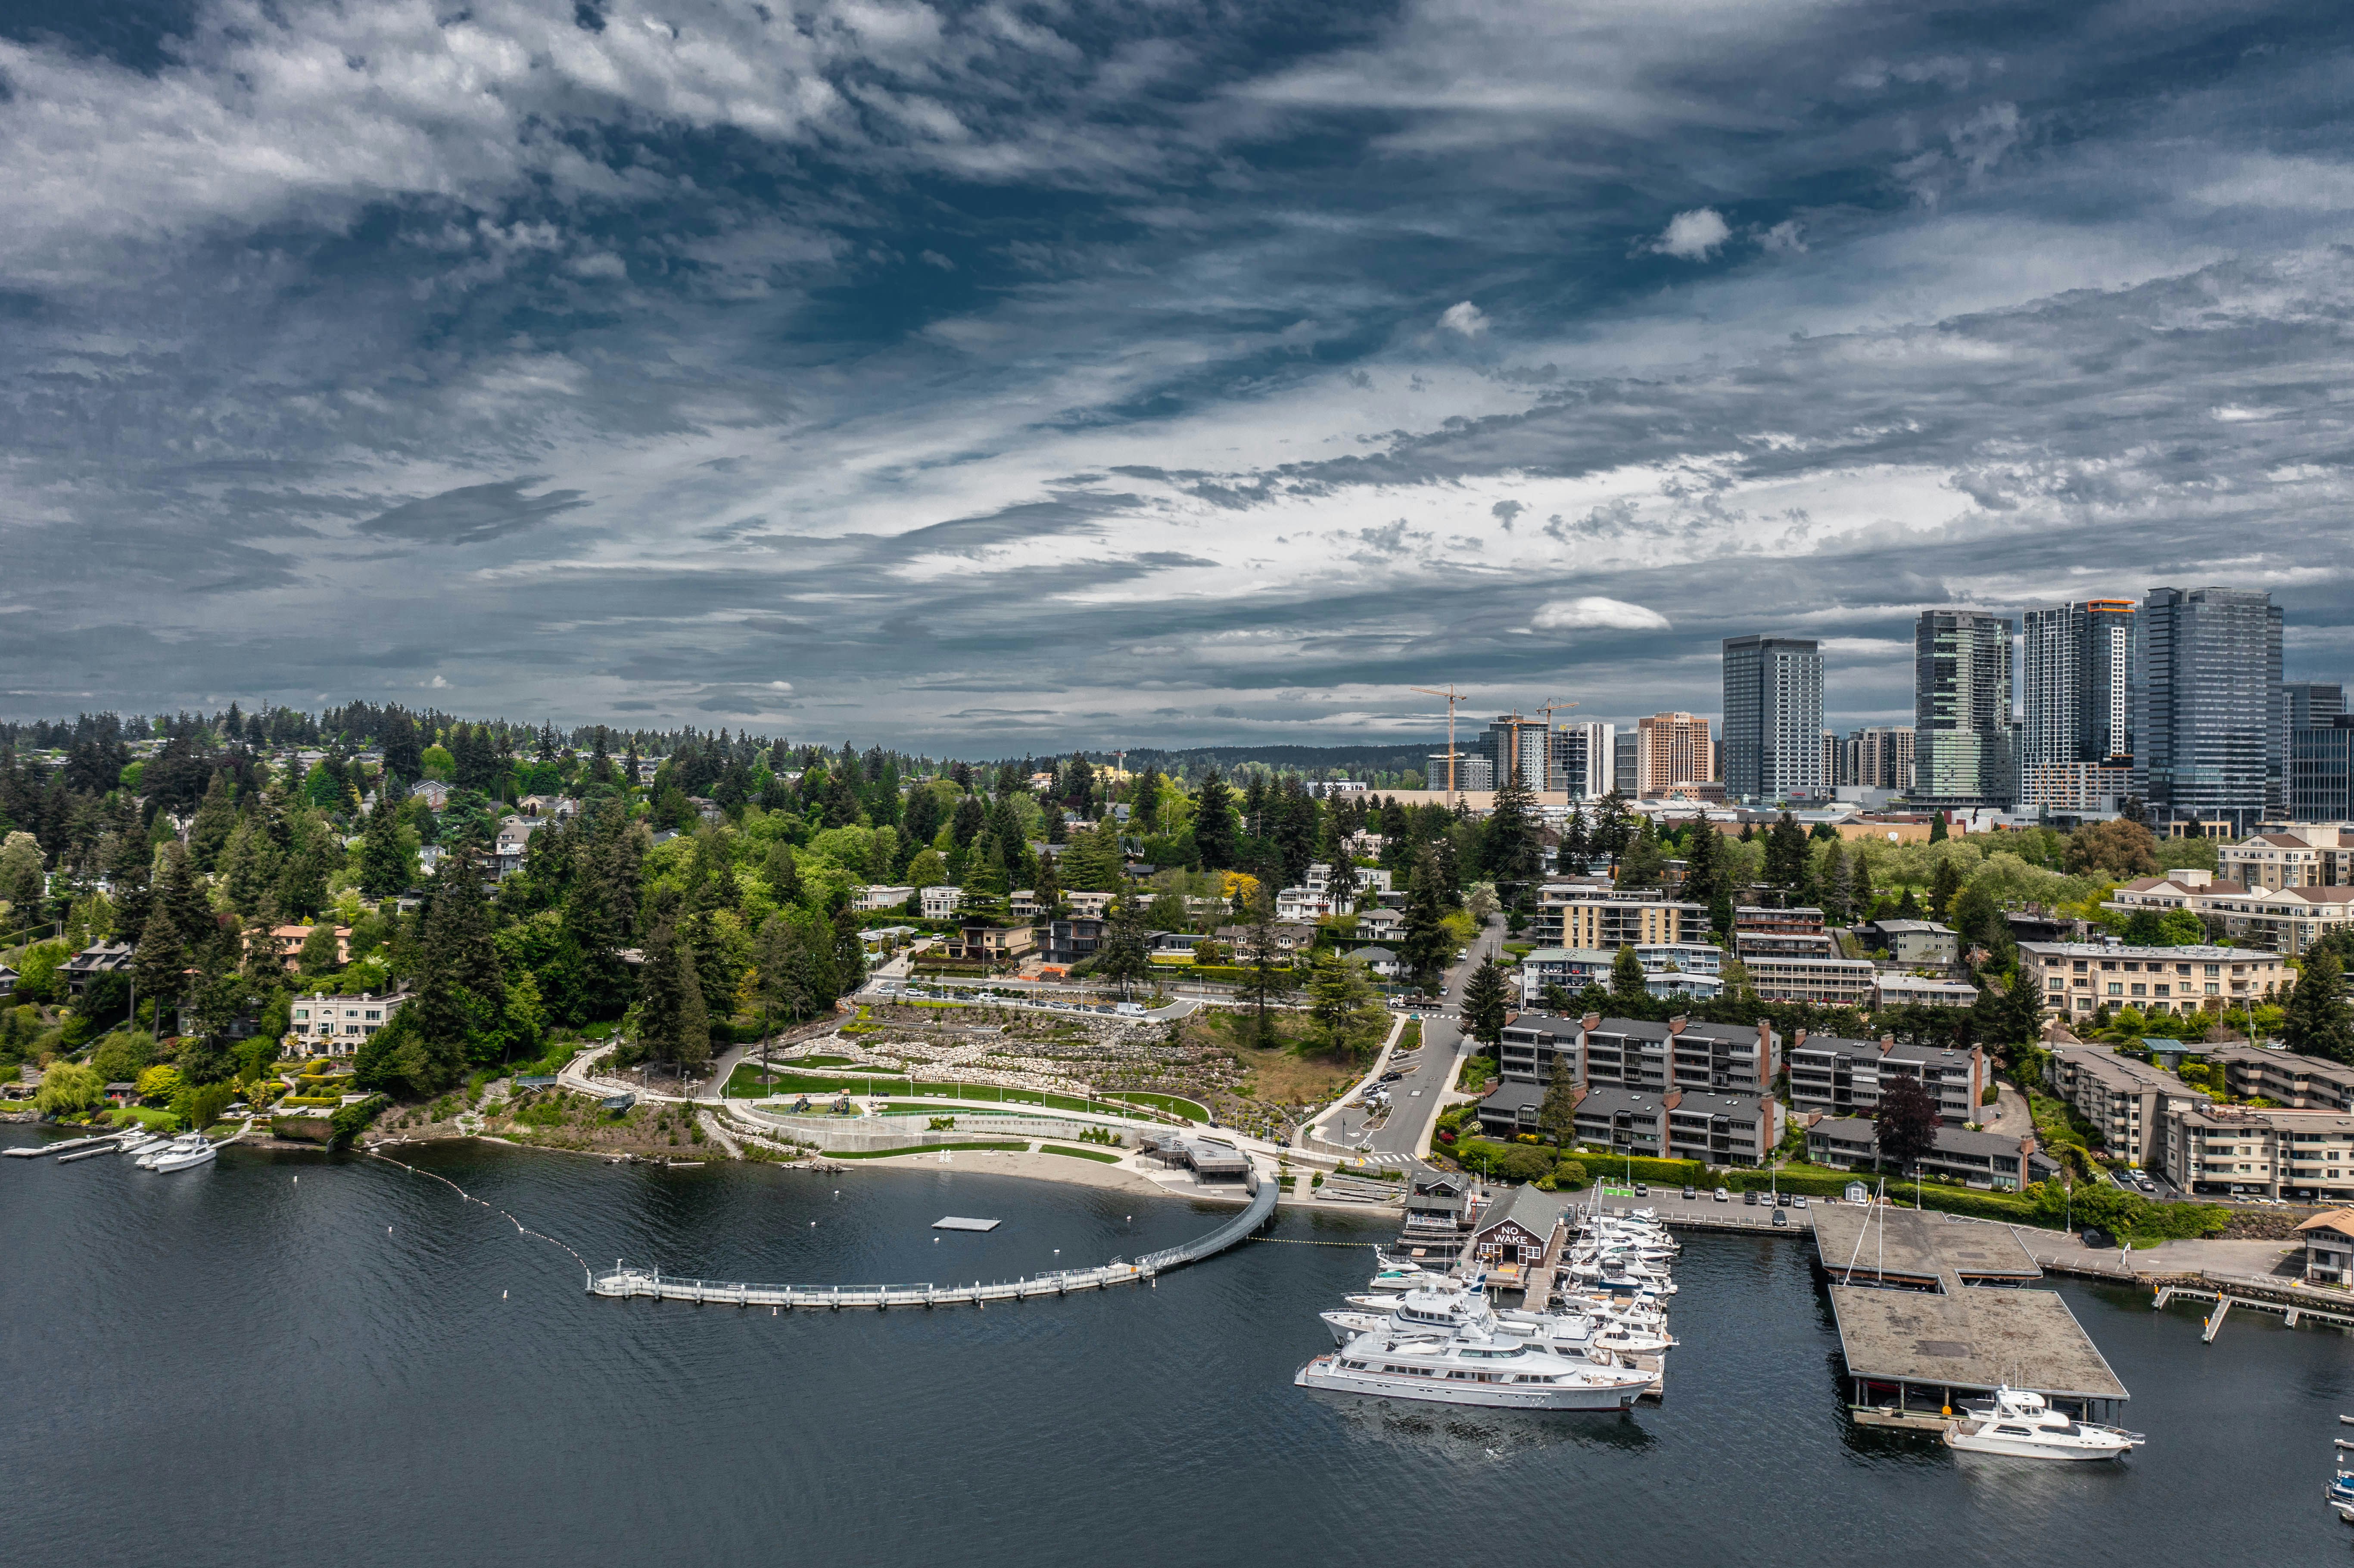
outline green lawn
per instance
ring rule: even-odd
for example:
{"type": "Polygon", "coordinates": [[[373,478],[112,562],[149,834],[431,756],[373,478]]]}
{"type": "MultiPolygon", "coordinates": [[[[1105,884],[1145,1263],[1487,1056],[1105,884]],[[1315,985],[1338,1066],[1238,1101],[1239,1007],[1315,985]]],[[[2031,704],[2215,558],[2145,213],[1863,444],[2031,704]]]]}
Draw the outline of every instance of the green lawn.
{"type": "Polygon", "coordinates": [[[1046,1142],[1041,1145],[1039,1152],[1075,1157],[1107,1163],[1118,1163],[1122,1157],[1104,1150],[1055,1145],[1046,1142]]]}
{"type": "Polygon", "coordinates": [[[1027,1141],[974,1141],[911,1146],[876,1150],[852,1151],[841,1150],[824,1150],[822,1157],[831,1159],[877,1159],[908,1154],[961,1150],[1026,1150],[1027,1141]]]}
{"type": "Polygon", "coordinates": [[[1126,1091],[1122,1092],[1108,1092],[1103,1098],[1144,1106],[1205,1123],[1211,1117],[1207,1107],[1189,1098],[1155,1091],[1126,1091]]]}

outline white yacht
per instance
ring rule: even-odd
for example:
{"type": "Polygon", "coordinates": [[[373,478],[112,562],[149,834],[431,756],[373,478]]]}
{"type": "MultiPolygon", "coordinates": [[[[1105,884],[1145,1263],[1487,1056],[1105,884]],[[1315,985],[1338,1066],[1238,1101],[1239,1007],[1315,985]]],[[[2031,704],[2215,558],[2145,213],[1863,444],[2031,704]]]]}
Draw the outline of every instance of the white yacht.
{"type": "Polygon", "coordinates": [[[164,1141],[157,1136],[142,1128],[132,1132],[119,1141],[115,1149],[118,1153],[132,1155],[143,1154],[164,1141]]]}
{"type": "Polygon", "coordinates": [[[1947,1425],[1943,1441],[1956,1451],[2047,1460],[2105,1460],[2120,1458],[2145,1441],[2141,1435],[2119,1428],[2077,1421],[2051,1408],[2041,1393],[2002,1386],[1989,1401],[1962,1404],[1963,1417],[1947,1425]]]}
{"type": "Polygon", "coordinates": [[[154,1150],[137,1158],[139,1168],[162,1172],[175,1171],[211,1162],[217,1158],[217,1149],[200,1132],[182,1134],[161,1148],[154,1150]]]}
{"type": "Polygon", "coordinates": [[[1462,1405],[1547,1410],[1626,1410],[1649,1386],[1650,1374],[1574,1361],[1518,1340],[1473,1333],[1453,1337],[1394,1338],[1372,1333],[1357,1336],[1339,1351],[1311,1360],[1295,1374],[1296,1386],[1462,1405]]]}
{"type": "Polygon", "coordinates": [[[1374,1293],[1402,1293],[1418,1289],[1460,1287],[1464,1282],[1452,1276],[1416,1266],[1402,1267],[1385,1266],[1369,1281],[1368,1288],[1374,1293]]]}
{"type": "Polygon", "coordinates": [[[1679,1341],[1662,1330],[1624,1323],[1611,1323],[1604,1326],[1592,1336],[1593,1346],[1617,1355],[1657,1355],[1675,1347],[1679,1341]]]}

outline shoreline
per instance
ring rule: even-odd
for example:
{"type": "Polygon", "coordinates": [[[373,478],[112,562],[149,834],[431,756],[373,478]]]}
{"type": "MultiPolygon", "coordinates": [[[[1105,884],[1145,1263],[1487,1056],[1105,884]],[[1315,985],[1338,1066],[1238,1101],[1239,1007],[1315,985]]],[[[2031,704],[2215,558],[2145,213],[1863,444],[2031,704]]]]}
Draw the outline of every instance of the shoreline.
{"type": "MultiPolygon", "coordinates": [[[[696,1158],[705,1166],[758,1165],[784,1171],[820,1171],[841,1176],[860,1169],[964,1168],[1021,1178],[1238,1207],[1246,1206],[1249,1198],[1238,1187],[1186,1181],[1164,1181],[1124,1160],[1119,1164],[1036,1150],[917,1150],[879,1157],[846,1159],[820,1152],[800,1161],[735,1159],[707,1143],[695,1155],[638,1156],[633,1163],[660,1166],[663,1158],[696,1158]]],[[[480,1141],[525,1151],[584,1156],[607,1164],[631,1163],[609,1151],[524,1142],[490,1133],[452,1131],[362,1140],[353,1146],[354,1153],[446,1142],[480,1141]]],[[[1358,1214],[1394,1223],[1402,1217],[1403,1202],[1366,1203],[1297,1196],[1295,1179],[1283,1178],[1277,1209],[1358,1214]]],[[[323,1146],[282,1144],[277,1150],[328,1152],[323,1146]]],[[[1263,1181],[1278,1180],[1262,1172],[1263,1181]]]]}

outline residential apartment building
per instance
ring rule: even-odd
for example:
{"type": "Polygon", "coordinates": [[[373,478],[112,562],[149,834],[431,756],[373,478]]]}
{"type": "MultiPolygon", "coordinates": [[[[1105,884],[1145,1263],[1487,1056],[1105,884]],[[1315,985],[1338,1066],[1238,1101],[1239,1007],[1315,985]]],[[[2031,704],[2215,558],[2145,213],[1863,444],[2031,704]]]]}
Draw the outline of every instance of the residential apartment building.
{"type": "Polygon", "coordinates": [[[1769,804],[1795,798],[1814,799],[1829,795],[1828,780],[1822,767],[1823,665],[1819,643],[1813,640],[1748,635],[1723,640],[1723,727],[1721,742],[1723,781],[1728,800],[1769,804]]]}
{"type": "Polygon", "coordinates": [[[2210,1063],[2224,1066],[2227,1090],[2234,1097],[2264,1097],[2290,1109],[2354,1113],[2354,1065],[2302,1054],[2249,1046],[2211,1047],[2203,1052],[2210,1063]]]}
{"type": "Polygon", "coordinates": [[[1609,793],[1617,782],[1617,733],[1614,725],[1606,722],[1579,722],[1558,726],[1549,739],[1549,763],[1545,789],[1565,794],[1573,800],[1595,800],[1609,793]]]}
{"type": "Polygon", "coordinates": [[[1673,785],[1708,781],[1716,779],[1717,762],[1709,719],[1681,711],[1658,714],[1639,719],[1637,725],[1637,775],[1631,789],[1623,771],[1617,781],[1620,789],[1644,798],[1665,798],[1673,785]]]}
{"type": "Polygon", "coordinates": [[[1681,1100],[1681,1094],[1599,1086],[1582,1092],[1575,1110],[1575,1138],[1580,1144],[1606,1148],[1618,1152],[1650,1158],[1666,1158],[1669,1114],[1681,1100]]]}
{"type": "Polygon", "coordinates": [[[2105,1046],[2062,1045],[2052,1049],[2046,1068],[2047,1084],[2102,1134],[2104,1151],[2134,1166],[2163,1167],[2168,1137],[2167,1118],[2173,1111],[2205,1107],[2212,1097],[2190,1086],[2170,1073],[2137,1058],[2116,1054],[2105,1046]]]}
{"type": "Polygon", "coordinates": [[[2024,768],[2041,765],[2106,764],[2128,769],[2135,753],[2133,728],[2138,674],[2137,605],[2132,599],[2106,598],[2030,608],[2021,615],[2020,693],[2023,714],[2020,761],[2024,768]]]}
{"type": "Polygon", "coordinates": [[[1887,790],[1898,794],[1909,793],[1914,786],[1915,731],[1909,726],[1866,726],[1850,732],[1840,743],[1839,771],[1833,785],[1887,790]]]}
{"type": "Polygon", "coordinates": [[[2277,953],[2300,954],[2315,940],[2354,920],[2354,887],[2318,885],[2251,888],[2198,870],[2179,870],[2159,877],[2142,878],[2119,885],[2103,906],[2122,913],[2181,908],[2221,925],[2233,941],[2258,941],[2277,953]]]}
{"type": "Polygon", "coordinates": [[[961,888],[952,885],[934,885],[919,889],[920,913],[924,918],[935,920],[946,919],[954,916],[961,906],[964,895],[961,888]]]}
{"type": "Polygon", "coordinates": [[[2285,805],[2287,790],[2286,733],[2281,688],[2282,612],[2264,592],[2216,588],[2184,590],[2161,587],[2147,592],[2140,613],[2144,670],[2135,729],[2137,788],[2160,822],[2195,825],[2198,831],[2240,835],[2285,805]]]}
{"type": "Polygon", "coordinates": [[[1984,1092],[1991,1085],[1991,1070],[1981,1047],[1960,1050],[1897,1044],[1892,1035],[1873,1042],[1800,1033],[1789,1048],[1788,1096],[1797,1112],[1871,1118],[1876,1111],[1885,1086],[1898,1077],[1909,1077],[1921,1085],[1936,1105],[1942,1123],[1959,1126],[1978,1120],[1984,1092]]]}
{"type": "MultiPolygon", "coordinates": [[[[1972,1131],[1963,1127],[1940,1125],[1933,1148],[1917,1164],[1923,1175],[1947,1177],[1972,1188],[2014,1191],[2056,1169],[2056,1163],[2039,1154],[2035,1139],[1972,1131]]],[[[1869,1118],[1825,1117],[1810,1127],[1806,1135],[1808,1159],[1814,1163],[1853,1171],[1879,1171],[1881,1166],[1875,1124],[1869,1118]]]]}
{"type": "Polygon", "coordinates": [[[2020,961],[2031,969],[2046,1010],[2071,1017],[2087,1017],[2103,1003],[2115,1010],[2131,1004],[2144,1012],[2176,1012],[2258,1003],[2274,999],[2287,977],[2279,955],[2246,949],[2208,946],[2138,947],[2119,944],[2023,942],[2020,944],[2020,961]]]}
{"type": "Polygon", "coordinates": [[[1923,977],[1900,970],[1882,969],[1875,978],[1871,1005],[1875,1009],[1890,1006],[1911,1005],[1971,1007],[1978,997],[1978,988],[1964,981],[1923,977]]]}
{"type": "Polygon", "coordinates": [[[1878,977],[1877,967],[1870,961],[1818,955],[1754,956],[1744,953],[1740,957],[1752,988],[1761,1000],[1770,1001],[1806,1001],[1826,1006],[1866,1006],[1870,1003],[1878,977]]]}
{"type": "Polygon", "coordinates": [[[2354,1198],[2354,1116],[2327,1111],[2262,1109],[2197,1103],[2181,1105],[2168,1114],[2162,1169],[2169,1180],[2188,1192],[2326,1202],[2354,1198]]]}
{"type": "Polygon", "coordinates": [[[1553,948],[1615,949],[1619,947],[1693,944],[1703,942],[1712,927],[1705,906],[1662,899],[1653,895],[1636,897],[1600,894],[1585,889],[1548,886],[1540,889],[1537,914],[1530,930],[1536,940],[1553,948]]]}
{"type": "Polygon", "coordinates": [[[395,992],[380,997],[346,997],[320,993],[294,998],[290,1008],[288,1033],[299,1047],[331,1056],[352,1056],[366,1039],[385,1026],[409,999],[406,992],[395,992]]]}
{"type": "Polygon", "coordinates": [[[1733,1095],[1693,1091],[1679,1093],[1676,1104],[1668,1107],[1669,1158],[1698,1160],[1716,1167],[1761,1165],[1780,1142],[1787,1126],[1785,1107],[1770,1095],[1733,1095]]]}
{"type": "Polygon", "coordinates": [[[2220,879],[2251,889],[2276,889],[2354,884],[2354,829],[2301,821],[2255,834],[2218,849],[2220,879]]]}
{"type": "Polygon", "coordinates": [[[2133,769],[2126,764],[2073,761],[2069,762],[2031,762],[2021,765],[2017,809],[2022,812],[2040,811],[2052,816],[2103,817],[2115,815],[2132,792],[2133,769]]]}
{"type": "Polygon", "coordinates": [[[1474,743],[1476,752],[1489,760],[1492,778],[1499,784],[1509,779],[1517,779],[1530,789],[1544,789],[1551,768],[1548,725],[1544,720],[1525,718],[1516,713],[1496,715],[1474,743]]]}
{"type": "Polygon", "coordinates": [[[1867,923],[1861,931],[1861,939],[1870,949],[1885,952],[1893,962],[1909,967],[1950,969],[1959,964],[1959,936],[1951,928],[1934,921],[1887,917],[1867,923]]]}
{"type": "MultiPolygon", "coordinates": [[[[1645,973],[1647,993],[1660,998],[1678,996],[1711,999],[1721,993],[1723,950],[1709,943],[1638,945],[1634,949],[1645,973]]],[[[1522,980],[1523,1005],[1536,1005],[1549,988],[1559,987],[1574,994],[1593,984],[1607,986],[1612,979],[1618,948],[1537,948],[1523,957],[1518,969],[1522,980]]]]}
{"type": "Polygon", "coordinates": [[[1924,611],[1917,619],[1915,635],[1915,725],[1914,800],[1952,808],[2009,807],[2017,796],[2017,762],[2011,709],[2013,621],[1971,609],[1924,611]]]}
{"type": "Polygon", "coordinates": [[[1508,1083],[1543,1085],[1565,1070],[1580,1084],[1664,1091],[1670,1088],[1753,1094],[1769,1093],[1781,1069],[1781,1039],[1764,1022],[1752,1026],[1694,1022],[1681,1016],[1661,1022],[1586,1014],[1575,1019],[1532,1012],[1516,1014],[1503,1030],[1499,1076],[1508,1083]]]}
{"type": "Polygon", "coordinates": [[[954,961],[997,963],[1013,961],[1034,950],[1036,932],[1029,926],[998,927],[974,923],[962,925],[948,935],[942,945],[944,957],[954,961]]]}
{"type": "Polygon", "coordinates": [[[1492,790],[1496,786],[1495,768],[1491,758],[1469,751],[1432,754],[1426,760],[1426,788],[1435,790],[1492,790]]]}

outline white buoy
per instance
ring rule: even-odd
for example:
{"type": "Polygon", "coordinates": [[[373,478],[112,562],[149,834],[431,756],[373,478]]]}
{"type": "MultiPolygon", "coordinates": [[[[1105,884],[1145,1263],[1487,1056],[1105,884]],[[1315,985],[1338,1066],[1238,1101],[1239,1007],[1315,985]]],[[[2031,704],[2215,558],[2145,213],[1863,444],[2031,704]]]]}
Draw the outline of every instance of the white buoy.
{"type": "Polygon", "coordinates": [[[387,1226],[387,1234],[392,1234],[393,1228],[389,1224],[387,1226]]]}
{"type": "Polygon", "coordinates": [[[502,1294],[502,1300],[507,1299],[508,1294],[506,1290],[503,1289],[502,1294]]]}

